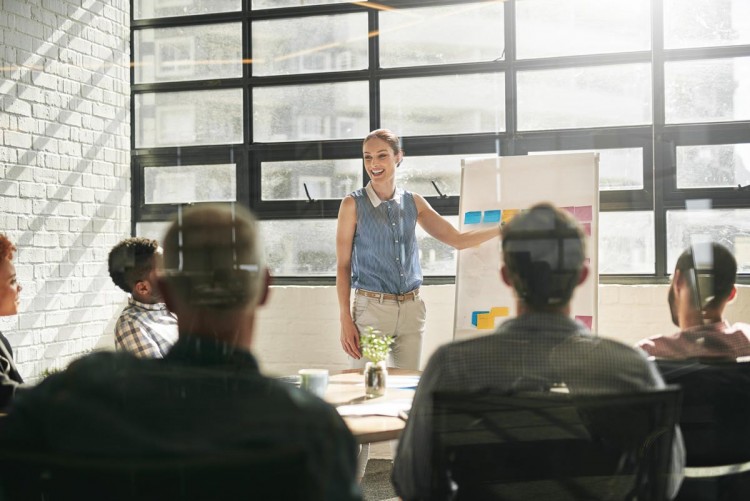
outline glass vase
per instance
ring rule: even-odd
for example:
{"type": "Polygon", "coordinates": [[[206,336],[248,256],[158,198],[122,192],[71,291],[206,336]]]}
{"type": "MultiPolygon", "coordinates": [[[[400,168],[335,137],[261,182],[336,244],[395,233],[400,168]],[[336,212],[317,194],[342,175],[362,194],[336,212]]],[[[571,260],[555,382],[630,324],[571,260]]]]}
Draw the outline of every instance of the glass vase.
{"type": "Polygon", "coordinates": [[[385,395],[386,389],[387,375],[388,373],[385,361],[381,361],[376,363],[371,362],[367,362],[364,371],[366,395],[368,398],[372,398],[385,395]]]}

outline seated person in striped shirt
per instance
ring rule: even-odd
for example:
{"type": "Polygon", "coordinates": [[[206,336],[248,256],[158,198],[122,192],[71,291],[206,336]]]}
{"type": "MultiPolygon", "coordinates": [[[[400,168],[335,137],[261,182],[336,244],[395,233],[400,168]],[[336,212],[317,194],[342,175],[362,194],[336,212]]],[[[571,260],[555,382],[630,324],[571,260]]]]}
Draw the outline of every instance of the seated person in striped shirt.
{"type": "Polygon", "coordinates": [[[733,300],[737,292],[735,285],[737,263],[730,251],[718,243],[697,244],[684,251],[677,261],[669,290],[668,301],[673,322],[681,330],[675,334],[651,337],[640,341],[637,345],[650,355],[659,358],[679,359],[696,358],[734,359],[750,355],[750,325],[741,323],[731,324],[724,319],[724,310],[728,303],[733,300]]]}
{"type": "Polygon", "coordinates": [[[140,357],[162,358],[177,339],[178,333],[176,317],[166,307],[157,288],[156,275],[157,260],[162,256],[157,241],[144,238],[129,238],[120,242],[110,251],[108,262],[110,277],[117,286],[129,294],[128,303],[120,315],[115,328],[115,349],[128,351],[140,357]]]}

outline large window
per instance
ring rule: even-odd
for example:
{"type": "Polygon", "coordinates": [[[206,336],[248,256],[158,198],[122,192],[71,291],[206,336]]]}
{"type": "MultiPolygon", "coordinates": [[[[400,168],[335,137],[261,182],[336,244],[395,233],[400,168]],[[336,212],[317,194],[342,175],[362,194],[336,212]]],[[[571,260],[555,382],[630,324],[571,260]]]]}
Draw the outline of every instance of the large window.
{"type": "MultiPolygon", "coordinates": [[[[750,1],[741,0],[390,0],[354,2],[334,0],[133,0],[132,41],[132,138],[134,232],[158,238],[178,204],[231,200],[247,205],[258,214],[272,272],[282,282],[334,281],[336,215],[342,198],[368,181],[361,160],[361,140],[372,128],[387,127],[400,134],[407,154],[399,173],[399,184],[424,196],[456,225],[463,158],[595,150],[600,156],[600,271],[607,281],[664,281],[679,251],[696,237],[717,239],[735,250],[742,273],[750,273],[750,103],[750,1]]],[[[420,255],[427,280],[449,280],[455,270],[455,252],[420,231],[420,255]]]]}

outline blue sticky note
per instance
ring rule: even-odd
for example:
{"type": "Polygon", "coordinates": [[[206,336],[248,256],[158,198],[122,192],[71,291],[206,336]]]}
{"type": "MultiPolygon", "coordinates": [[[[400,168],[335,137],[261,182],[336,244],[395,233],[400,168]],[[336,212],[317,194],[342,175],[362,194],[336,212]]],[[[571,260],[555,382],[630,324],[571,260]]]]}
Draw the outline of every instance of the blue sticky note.
{"type": "Polygon", "coordinates": [[[500,221],[501,215],[501,211],[499,210],[491,210],[489,211],[485,211],[484,213],[484,217],[483,222],[486,223],[497,223],[500,221]]]}
{"type": "Polygon", "coordinates": [[[470,212],[466,212],[465,215],[464,224],[479,224],[481,221],[482,212],[480,211],[474,211],[470,212]]]}
{"type": "Polygon", "coordinates": [[[490,312],[488,311],[475,311],[473,312],[472,313],[472,325],[477,326],[477,318],[479,314],[486,314],[490,312]]]}

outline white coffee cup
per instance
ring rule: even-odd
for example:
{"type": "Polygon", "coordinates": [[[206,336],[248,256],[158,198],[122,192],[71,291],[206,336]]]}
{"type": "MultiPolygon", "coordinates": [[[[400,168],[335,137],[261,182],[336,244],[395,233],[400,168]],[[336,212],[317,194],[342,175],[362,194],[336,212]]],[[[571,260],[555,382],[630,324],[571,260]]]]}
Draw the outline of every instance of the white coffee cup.
{"type": "Polygon", "coordinates": [[[298,371],[300,378],[300,387],[322,398],[325,394],[328,383],[329,373],[328,369],[302,369],[298,371]]]}

